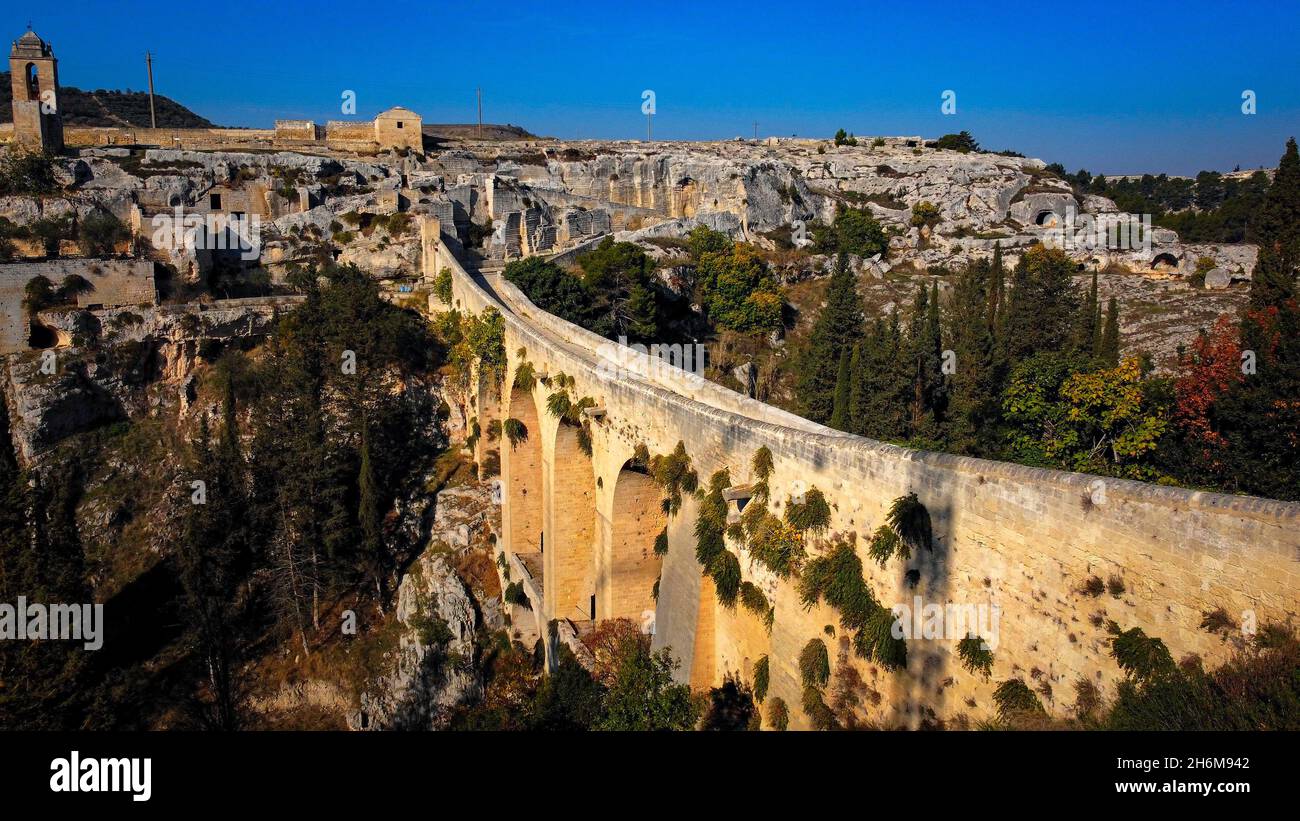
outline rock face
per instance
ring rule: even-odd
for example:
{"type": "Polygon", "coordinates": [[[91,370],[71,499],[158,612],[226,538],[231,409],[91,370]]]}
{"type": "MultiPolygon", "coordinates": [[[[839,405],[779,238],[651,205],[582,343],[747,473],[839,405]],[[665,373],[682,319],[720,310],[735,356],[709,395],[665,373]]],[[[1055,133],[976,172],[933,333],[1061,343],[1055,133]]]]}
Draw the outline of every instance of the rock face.
{"type": "Polygon", "coordinates": [[[360,710],[348,719],[351,729],[437,729],[444,726],[451,708],[482,695],[481,673],[475,668],[473,639],[478,621],[474,602],[444,554],[424,555],[413,565],[399,587],[396,617],[402,630],[392,672],[379,678],[374,687],[362,695],[360,710]]]}
{"type": "Polygon", "coordinates": [[[499,590],[483,591],[471,572],[463,579],[450,560],[455,554],[459,566],[473,566],[467,560],[476,550],[487,554],[492,535],[499,529],[500,505],[489,482],[445,488],[432,497],[425,493],[422,501],[401,505],[398,513],[402,521],[423,519],[431,502],[434,510],[427,537],[425,552],[411,564],[399,587],[395,617],[400,638],[388,674],[379,678],[361,697],[359,709],[347,718],[352,729],[439,729],[446,725],[450,709],[481,696],[483,686],[481,672],[475,665],[474,633],[481,626],[493,631],[504,627],[499,590]]]}
{"type": "Polygon", "coordinates": [[[11,415],[11,432],[20,457],[27,463],[67,437],[106,422],[154,414],[171,407],[187,405],[186,384],[204,341],[259,337],[267,333],[277,311],[291,309],[297,298],[260,300],[233,300],[200,308],[192,306],[139,307],[95,310],[53,309],[40,313],[39,322],[72,345],[6,357],[0,379],[11,415]],[[84,346],[91,336],[99,341],[94,348],[84,346]]]}

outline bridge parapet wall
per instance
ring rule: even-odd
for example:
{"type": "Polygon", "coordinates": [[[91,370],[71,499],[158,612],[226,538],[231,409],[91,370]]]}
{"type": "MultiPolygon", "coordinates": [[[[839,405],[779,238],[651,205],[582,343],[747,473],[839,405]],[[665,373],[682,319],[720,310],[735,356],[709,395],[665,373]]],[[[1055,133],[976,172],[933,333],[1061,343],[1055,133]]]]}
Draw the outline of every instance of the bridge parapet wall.
{"type": "MultiPolygon", "coordinates": [[[[1109,698],[1122,676],[1109,652],[1108,621],[1164,639],[1175,659],[1195,653],[1211,664],[1229,657],[1234,643],[1199,627],[1204,614],[1222,607],[1236,622],[1300,621],[1300,504],[1188,490],[903,448],[830,430],[687,375],[645,376],[601,369],[606,340],[536,309],[510,284],[493,282],[503,299],[512,371],[521,346],[537,369],[575,377],[574,397],[591,395],[607,414],[593,434],[595,471],[607,483],[640,442],[659,454],[684,441],[703,485],[714,470],[728,466],[733,484],[748,482],[752,454],[764,445],[773,453],[772,507],[778,516],[787,497],[817,486],[832,504],[831,533],[855,536],[867,580],[883,605],[994,605],[1001,609],[991,678],[966,672],[956,657],[957,636],[909,639],[908,669],[888,674],[853,659],[868,686],[881,696],[877,719],[913,725],[930,718],[991,715],[993,687],[1016,676],[1040,691],[1049,711],[1067,713],[1078,679],[1091,680],[1109,698]],[[881,568],[866,555],[866,545],[896,497],[915,492],[931,514],[936,549],[881,568]],[[1100,596],[1084,592],[1084,583],[1093,577],[1118,583],[1100,596]]],[[[747,612],[716,607],[710,620],[699,614],[703,585],[694,558],[691,504],[669,526],[669,553],[664,560],[654,642],[686,660],[678,674],[684,682],[719,681],[727,671],[749,677],[756,643],[747,612]],[[690,669],[692,656],[715,666],[706,676],[690,669]],[[711,642],[713,653],[701,652],[700,641],[711,642]]],[[[825,605],[805,610],[792,583],[779,583],[765,590],[777,613],[770,638],[771,693],[790,704],[792,726],[804,726],[797,656],[813,637],[828,642],[833,663],[848,637],[838,629],[838,615],[825,605]]],[[[499,303],[443,251],[443,261],[452,268],[454,296],[462,308],[477,311],[499,303]]]]}

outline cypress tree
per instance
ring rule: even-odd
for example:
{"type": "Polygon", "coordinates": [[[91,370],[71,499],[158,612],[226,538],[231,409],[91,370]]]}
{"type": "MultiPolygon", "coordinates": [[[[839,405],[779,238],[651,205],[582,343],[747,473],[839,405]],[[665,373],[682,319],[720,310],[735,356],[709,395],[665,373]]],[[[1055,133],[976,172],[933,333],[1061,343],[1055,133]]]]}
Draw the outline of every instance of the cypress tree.
{"type": "Polygon", "coordinates": [[[942,356],[938,304],[938,287],[937,282],[929,293],[923,283],[919,288],[914,303],[908,343],[911,363],[910,437],[934,440],[938,433],[937,426],[942,408],[943,390],[941,366],[942,356]]]}
{"type": "Polygon", "coordinates": [[[371,436],[368,424],[363,419],[360,446],[360,463],[358,479],[359,498],[358,517],[362,535],[362,550],[367,574],[374,585],[381,609],[387,605],[387,565],[382,536],[382,511],[380,503],[380,491],[374,469],[371,451],[371,436]]]}
{"type": "Polygon", "coordinates": [[[912,383],[909,369],[910,355],[903,345],[898,312],[895,306],[888,319],[878,318],[862,346],[861,366],[857,380],[859,433],[878,440],[901,440],[906,438],[908,426],[909,392],[912,383]]]}
{"type": "Polygon", "coordinates": [[[1094,270],[1089,290],[1079,309],[1073,344],[1076,351],[1084,353],[1097,353],[1100,336],[1099,320],[1100,316],[1100,305],[1098,295],[1098,274],[1094,270]]]}
{"type": "Polygon", "coordinates": [[[1119,315],[1117,301],[1112,296],[1108,302],[1105,326],[1102,334],[1099,354],[1102,361],[1109,367],[1116,367],[1119,363],[1119,324],[1118,319],[1119,315]]]}
{"type": "Polygon", "coordinates": [[[988,272],[988,298],[987,323],[991,334],[996,337],[997,331],[1005,314],[1005,270],[1000,242],[996,242],[993,255],[988,272]]]}
{"type": "Polygon", "coordinates": [[[940,295],[939,284],[936,280],[932,286],[927,315],[926,333],[930,356],[928,377],[929,377],[928,395],[932,413],[936,423],[942,423],[946,411],[948,394],[947,377],[943,372],[943,353],[944,349],[940,308],[940,295]]]}
{"type": "Polygon", "coordinates": [[[849,366],[849,375],[850,385],[848,419],[848,431],[857,434],[862,434],[865,428],[866,398],[865,394],[864,355],[863,349],[872,343],[874,335],[874,327],[868,330],[862,341],[854,345],[849,366]]]}
{"type": "Polygon", "coordinates": [[[838,257],[827,289],[826,304],[814,323],[802,361],[798,389],[807,417],[816,422],[827,423],[833,413],[839,361],[842,353],[848,351],[862,338],[864,322],[860,299],[856,287],[856,278],[849,266],[847,255],[842,252],[838,257]]]}
{"type": "Polygon", "coordinates": [[[993,266],[989,261],[979,260],[970,264],[959,277],[954,288],[948,323],[950,345],[956,356],[956,369],[949,379],[948,429],[946,437],[950,448],[960,453],[974,454],[980,452],[979,439],[986,438],[997,410],[998,393],[996,382],[994,332],[996,317],[997,284],[993,278],[993,266]]]}
{"type": "Polygon", "coordinates": [[[1060,250],[1038,245],[1025,251],[1013,274],[1013,288],[1010,296],[1003,341],[1008,362],[1012,365],[1035,353],[1057,352],[1065,350],[1072,341],[1079,301],[1073,283],[1074,263],[1060,250]]]}
{"type": "Polygon", "coordinates": [[[848,349],[844,349],[840,352],[834,396],[833,410],[830,422],[830,427],[843,431],[849,431],[850,398],[851,392],[851,368],[850,364],[851,354],[848,349]]]}

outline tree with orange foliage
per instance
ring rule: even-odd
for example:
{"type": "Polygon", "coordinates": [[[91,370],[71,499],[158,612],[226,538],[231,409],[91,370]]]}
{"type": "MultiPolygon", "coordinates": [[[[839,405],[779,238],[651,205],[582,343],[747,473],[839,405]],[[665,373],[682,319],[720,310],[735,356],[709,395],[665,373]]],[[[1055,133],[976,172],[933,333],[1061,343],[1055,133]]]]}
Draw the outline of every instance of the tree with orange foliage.
{"type": "Polygon", "coordinates": [[[1197,449],[1204,466],[1214,469],[1219,465],[1213,451],[1224,448],[1226,440],[1216,424],[1214,411],[1216,403],[1236,384],[1242,381],[1243,377],[1239,326],[1229,314],[1220,316],[1208,334],[1203,330],[1194,343],[1192,352],[1181,361],[1183,374],[1174,381],[1175,402],[1174,415],[1176,423],[1197,449]]]}

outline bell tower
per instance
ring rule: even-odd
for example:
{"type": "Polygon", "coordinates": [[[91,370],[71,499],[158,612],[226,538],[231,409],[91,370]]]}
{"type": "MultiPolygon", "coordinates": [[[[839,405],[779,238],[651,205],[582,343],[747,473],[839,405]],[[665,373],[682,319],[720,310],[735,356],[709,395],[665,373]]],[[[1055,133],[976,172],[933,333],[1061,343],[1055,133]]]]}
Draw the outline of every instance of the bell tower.
{"type": "Polygon", "coordinates": [[[64,147],[62,125],[58,96],[57,61],[52,54],[52,48],[29,28],[21,38],[13,42],[9,63],[11,79],[14,132],[15,140],[18,145],[34,150],[43,150],[55,153],[61,152],[64,147]]]}

